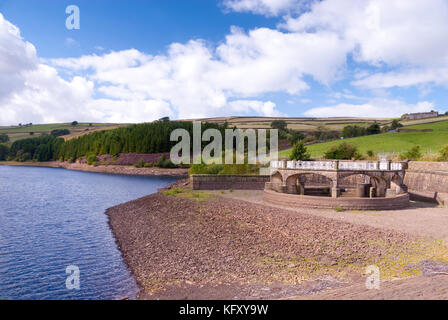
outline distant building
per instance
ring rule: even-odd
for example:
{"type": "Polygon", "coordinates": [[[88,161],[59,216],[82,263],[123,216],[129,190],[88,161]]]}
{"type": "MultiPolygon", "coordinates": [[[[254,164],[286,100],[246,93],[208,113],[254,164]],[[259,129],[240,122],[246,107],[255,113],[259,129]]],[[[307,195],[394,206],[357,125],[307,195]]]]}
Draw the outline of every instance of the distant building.
{"type": "Polygon", "coordinates": [[[440,114],[436,111],[433,110],[429,112],[413,113],[411,113],[406,116],[406,119],[411,120],[415,120],[427,118],[438,117],[439,115],[440,114]]]}

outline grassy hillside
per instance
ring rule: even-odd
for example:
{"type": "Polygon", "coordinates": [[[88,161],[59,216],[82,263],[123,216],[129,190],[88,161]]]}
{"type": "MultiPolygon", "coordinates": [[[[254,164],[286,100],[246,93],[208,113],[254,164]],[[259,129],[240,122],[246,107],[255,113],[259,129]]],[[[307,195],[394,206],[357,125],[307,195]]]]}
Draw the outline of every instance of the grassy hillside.
{"type": "Polygon", "coordinates": [[[367,126],[374,123],[375,121],[382,125],[386,125],[391,123],[393,119],[381,118],[352,118],[348,117],[332,118],[293,118],[271,117],[222,117],[218,118],[212,118],[196,119],[204,122],[208,122],[222,124],[226,121],[230,127],[235,126],[238,128],[245,129],[249,128],[258,129],[264,128],[267,129],[271,128],[271,122],[275,120],[282,120],[286,121],[288,128],[294,130],[312,132],[317,130],[321,126],[322,126],[331,131],[341,131],[345,126],[350,125],[367,126]]]}
{"type": "Polygon", "coordinates": [[[18,140],[32,137],[29,132],[33,132],[35,137],[39,136],[43,134],[49,134],[52,130],[61,129],[68,129],[71,134],[62,138],[70,138],[92,132],[100,130],[106,130],[116,128],[123,125],[100,123],[80,123],[76,126],[72,126],[71,123],[57,123],[55,124],[39,124],[28,126],[0,126],[0,134],[4,133],[8,135],[10,139],[10,144],[18,140]]]}
{"type": "MultiPolygon", "coordinates": [[[[420,145],[423,153],[438,153],[441,148],[448,143],[448,120],[423,124],[419,125],[407,126],[401,132],[380,134],[346,139],[344,141],[357,146],[360,152],[364,154],[370,149],[376,153],[383,152],[399,154],[412,148],[413,146],[420,145]]],[[[320,158],[329,148],[342,142],[342,141],[332,141],[330,142],[322,143],[308,146],[308,150],[311,154],[313,158],[320,158]]],[[[281,158],[285,158],[289,156],[290,150],[285,150],[279,153],[281,158]]]]}

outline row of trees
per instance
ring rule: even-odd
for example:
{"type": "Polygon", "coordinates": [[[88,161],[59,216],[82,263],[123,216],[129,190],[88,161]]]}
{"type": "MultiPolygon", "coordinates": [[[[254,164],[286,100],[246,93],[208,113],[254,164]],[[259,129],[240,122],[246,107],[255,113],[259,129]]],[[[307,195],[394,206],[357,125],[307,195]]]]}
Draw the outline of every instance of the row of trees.
{"type": "MultiPolygon", "coordinates": [[[[185,129],[190,133],[190,137],[193,137],[193,126],[192,122],[182,122],[161,121],[152,123],[138,124],[111,130],[99,131],[73,139],[64,142],[64,140],[54,136],[63,132],[54,132],[54,135],[45,135],[35,138],[19,140],[13,143],[9,151],[9,156],[10,160],[25,161],[29,160],[46,161],[60,159],[66,161],[72,161],[85,156],[97,156],[106,154],[117,155],[121,153],[161,153],[170,152],[171,148],[178,142],[170,142],[170,136],[172,131],[179,128],[185,129]]],[[[225,136],[224,131],[227,126],[221,126],[217,124],[202,123],[202,132],[209,128],[214,128],[221,131],[223,140],[225,136]]]]}
{"type": "Polygon", "coordinates": [[[361,136],[377,134],[381,133],[381,129],[379,124],[375,122],[376,123],[374,123],[367,127],[355,125],[351,125],[345,126],[342,132],[342,136],[345,138],[349,138],[361,136]]]}
{"type": "Polygon", "coordinates": [[[61,147],[64,142],[64,140],[60,138],[57,138],[51,135],[45,135],[38,137],[19,140],[13,143],[10,148],[8,155],[8,158],[12,160],[21,161],[35,160],[38,161],[49,161],[55,159],[57,154],[59,153],[61,147]]]}
{"type": "Polygon", "coordinates": [[[50,134],[53,136],[57,137],[66,135],[70,134],[70,131],[67,129],[55,129],[53,130],[52,130],[50,134]]]}

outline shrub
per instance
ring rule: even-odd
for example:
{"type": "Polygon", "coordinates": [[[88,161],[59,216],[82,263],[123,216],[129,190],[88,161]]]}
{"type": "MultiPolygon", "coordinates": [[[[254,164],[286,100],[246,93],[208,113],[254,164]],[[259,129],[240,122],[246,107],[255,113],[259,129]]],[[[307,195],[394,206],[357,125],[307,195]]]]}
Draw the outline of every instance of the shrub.
{"type": "Polygon", "coordinates": [[[403,160],[417,160],[422,157],[421,149],[419,145],[415,146],[410,150],[400,155],[400,158],[403,160]]]}
{"type": "Polygon", "coordinates": [[[366,128],[366,134],[368,135],[377,134],[381,133],[381,129],[378,123],[375,122],[375,123],[371,125],[366,128]]]}
{"type": "Polygon", "coordinates": [[[440,150],[439,155],[440,153],[439,161],[448,161],[448,145],[446,145],[440,150]]]}
{"type": "Polygon", "coordinates": [[[156,165],[157,167],[162,168],[175,168],[177,167],[171,160],[167,159],[165,154],[163,154],[161,158],[158,161],[156,165]]]}
{"type": "Polygon", "coordinates": [[[145,167],[146,161],[145,163],[144,159],[140,159],[137,163],[134,164],[134,167],[138,168],[142,168],[145,167]]]}
{"type": "Polygon", "coordinates": [[[175,195],[183,192],[183,189],[181,188],[173,188],[175,189],[166,190],[168,191],[163,191],[163,194],[166,195],[175,195]]]}
{"type": "Polygon", "coordinates": [[[189,170],[189,174],[218,174],[224,169],[223,165],[217,164],[210,164],[208,165],[204,163],[200,163],[202,164],[193,164],[189,170]]]}
{"type": "Polygon", "coordinates": [[[96,155],[94,154],[89,154],[86,158],[87,164],[90,165],[96,165],[98,163],[98,159],[96,155]]]}
{"type": "Polygon", "coordinates": [[[32,160],[32,156],[31,153],[27,152],[23,152],[21,149],[19,152],[17,152],[15,160],[19,162],[24,162],[30,160],[32,160]]]}
{"type": "Polygon", "coordinates": [[[144,164],[144,167],[147,168],[154,167],[154,163],[152,162],[148,162],[144,164]]]}
{"type": "Polygon", "coordinates": [[[358,160],[362,158],[361,154],[357,151],[357,147],[344,142],[340,144],[329,149],[324,155],[325,159],[344,160],[349,160],[353,159],[358,160]]]}
{"type": "Polygon", "coordinates": [[[344,138],[348,138],[362,136],[366,135],[366,128],[364,127],[359,126],[355,125],[348,125],[343,128],[342,135],[344,138]]]}
{"type": "Polygon", "coordinates": [[[373,158],[375,155],[374,151],[370,150],[367,151],[367,156],[371,158],[373,158]]]}
{"type": "Polygon", "coordinates": [[[287,136],[287,138],[291,145],[295,145],[296,144],[300,141],[304,139],[305,137],[301,132],[293,130],[290,130],[290,132],[287,136]]]}
{"type": "Polygon", "coordinates": [[[66,135],[70,134],[70,131],[67,129],[54,129],[56,130],[52,130],[50,134],[55,137],[63,136],[66,135]]]}
{"type": "Polygon", "coordinates": [[[391,125],[391,128],[395,130],[396,129],[404,126],[399,122],[399,121],[395,119],[395,121],[394,119],[391,125]]]}
{"type": "Polygon", "coordinates": [[[223,165],[223,169],[219,172],[219,174],[234,175],[239,175],[256,174],[258,169],[255,165],[247,164],[227,164],[223,165]]]}
{"type": "Polygon", "coordinates": [[[271,128],[276,129],[280,130],[278,131],[286,130],[287,128],[287,124],[285,120],[275,120],[271,122],[271,128]]]}
{"type": "Polygon", "coordinates": [[[292,150],[290,156],[290,160],[298,160],[305,161],[310,159],[310,155],[307,151],[307,149],[304,144],[303,142],[300,142],[296,144],[292,150]]]}

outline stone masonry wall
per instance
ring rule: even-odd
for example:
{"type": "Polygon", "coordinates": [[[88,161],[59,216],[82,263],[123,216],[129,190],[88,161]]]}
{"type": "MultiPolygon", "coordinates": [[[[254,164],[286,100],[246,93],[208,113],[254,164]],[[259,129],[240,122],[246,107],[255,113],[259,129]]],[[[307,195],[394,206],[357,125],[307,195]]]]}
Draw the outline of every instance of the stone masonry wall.
{"type": "Polygon", "coordinates": [[[237,190],[263,190],[266,182],[269,182],[270,178],[269,176],[253,175],[191,175],[190,177],[194,190],[228,190],[232,189],[237,190]]]}
{"type": "Polygon", "coordinates": [[[407,187],[411,190],[426,192],[424,191],[437,192],[448,193],[448,162],[409,162],[409,166],[406,172],[404,182],[407,187]]]}
{"type": "Polygon", "coordinates": [[[406,170],[404,183],[408,188],[411,195],[411,199],[418,200],[425,200],[436,201],[442,204],[447,204],[446,198],[448,193],[448,162],[420,162],[414,161],[409,163],[408,170],[406,170]]]}

